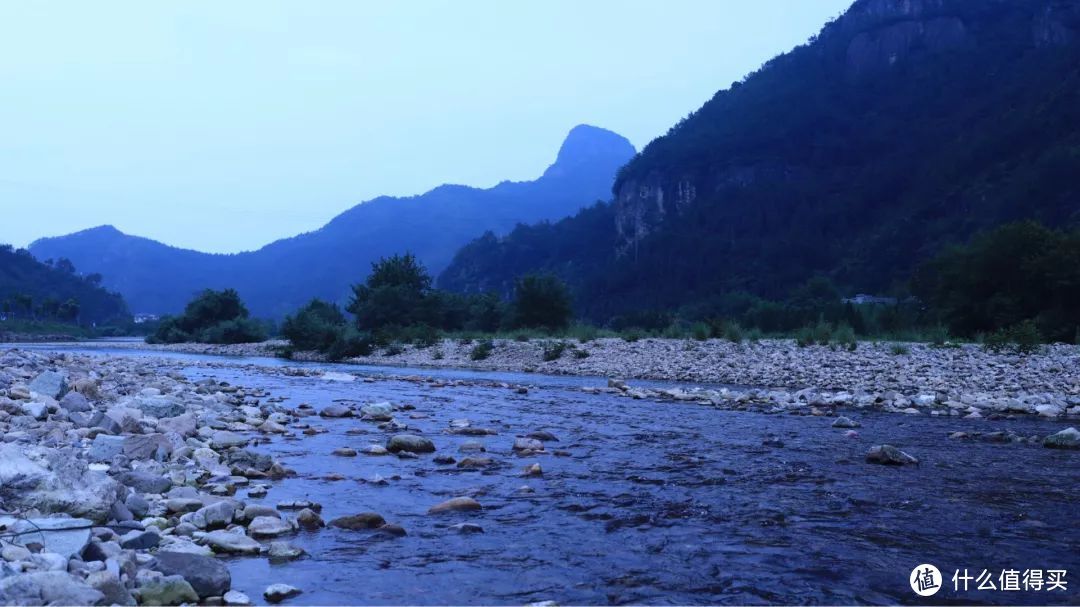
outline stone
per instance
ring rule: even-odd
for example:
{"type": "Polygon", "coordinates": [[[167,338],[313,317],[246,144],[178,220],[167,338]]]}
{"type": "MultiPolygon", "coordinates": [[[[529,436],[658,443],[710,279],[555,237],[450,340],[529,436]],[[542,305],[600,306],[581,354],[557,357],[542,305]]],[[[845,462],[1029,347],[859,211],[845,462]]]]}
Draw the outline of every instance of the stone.
{"type": "Polygon", "coordinates": [[[515,439],[512,449],[516,452],[527,452],[544,451],[544,444],[538,440],[529,438],[520,437],[515,439]]]}
{"type": "Polygon", "coordinates": [[[203,502],[200,498],[186,497],[178,497],[166,500],[165,504],[167,512],[174,513],[195,512],[203,507],[203,502]]]}
{"type": "Polygon", "coordinates": [[[0,602],[9,605],[94,605],[103,600],[104,594],[66,571],[39,571],[18,575],[14,575],[0,579],[0,602]]]}
{"type": "Polygon", "coordinates": [[[68,390],[68,379],[66,374],[53,371],[45,371],[32,380],[28,386],[30,392],[39,394],[54,399],[59,399],[65,395],[68,390]]]}
{"type": "Polygon", "coordinates": [[[860,423],[845,416],[841,416],[836,418],[832,424],[832,427],[837,428],[855,428],[862,427],[860,423]]]}
{"type": "Polygon", "coordinates": [[[456,463],[456,459],[454,457],[447,455],[438,455],[433,458],[433,462],[440,465],[451,465],[456,463]]]}
{"type": "Polygon", "coordinates": [[[1058,449],[1064,449],[1075,450],[1080,449],[1080,432],[1074,427],[1070,427],[1044,438],[1042,443],[1044,447],[1058,449]]]}
{"type": "Polygon", "coordinates": [[[223,601],[225,605],[229,606],[244,607],[252,605],[251,599],[245,593],[234,590],[230,590],[223,595],[223,601]]]}
{"type": "Polygon", "coordinates": [[[261,550],[261,545],[255,540],[242,533],[235,533],[230,531],[220,530],[210,532],[205,534],[202,539],[209,546],[216,552],[232,554],[258,554],[261,550]]]}
{"type": "Polygon", "coordinates": [[[398,434],[391,437],[387,442],[386,449],[393,453],[404,451],[415,453],[429,453],[435,451],[435,447],[433,442],[426,438],[409,434],[398,434]]]}
{"type": "Polygon", "coordinates": [[[380,445],[369,445],[363,448],[362,448],[360,452],[366,455],[377,456],[381,456],[388,455],[390,452],[384,447],[380,445]]]}
{"type": "Polygon", "coordinates": [[[123,453],[125,437],[103,434],[97,434],[91,444],[88,454],[90,461],[95,462],[108,462],[118,455],[123,453]]]}
{"type": "Polygon", "coordinates": [[[199,602],[199,596],[190,583],[178,574],[145,581],[137,590],[140,605],[166,606],[177,605],[184,603],[195,603],[199,602]]]}
{"type": "Polygon", "coordinates": [[[141,411],[120,406],[114,406],[105,412],[102,422],[102,427],[114,434],[123,432],[132,433],[140,433],[142,429],[140,422],[142,416],[141,411]]]}
{"type": "Polygon", "coordinates": [[[543,472],[540,463],[534,463],[525,467],[523,474],[525,476],[542,476],[543,472]]]}
{"type": "Polygon", "coordinates": [[[142,411],[144,414],[158,419],[178,416],[186,412],[183,404],[173,397],[151,394],[140,394],[140,395],[127,399],[119,403],[121,406],[142,411]]]}
{"type": "Polygon", "coordinates": [[[97,382],[88,378],[79,378],[73,384],[75,392],[76,391],[89,399],[98,399],[100,396],[99,388],[97,382]]]}
{"type": "Polygon", "coordinates": [[[546,431],[535,431],[526,435],[526,438],[529,438],[541,441],[546,441],[559,442],[556,436],[550,432],[546,431]]]}
{"type": "Polygon", "coordinates": [[[477,458],[467,457],[460,460],[457,464],[457,468],[466,468],[471,469],[488,467],[494,465],[495,461],[491,458],[481,457],[477,458]]]}
{"type": "Polygon", "coordinates": [[[42,544],[42,551],[59,554],[65,558],[80,556],[90,541],[93,521],[83,518],[20,518],[8,516],[0,516],[0,527],[7,533],[25,534],[17,537],[23,537],[23,543],[32,542],[42,544]],[[41,529],[45,533],[30,533],[41,529]]]}
{"type": "Polygon", "coordinates": [[[253,519],[248,526],[248,533],[256,538],[260,538],[275,537],[296,531],[288,522],[276,517],[266,516],[260,516],[253,519]]]}
{"type": "Polygon", "coordinates": [[[215,448],[219,448],[242,447],[248,443],[249,439],[230,431],[215,431],[211,437],[211,441],[215,448]]]}
{"type": "Polygon", "coordinates": [[[173,432],[183,437],[190,437],[195,435],[197,430],[197,421],[194,415],[189,413],[185,413],[177,416],[159,419],[157,425],[158,432],[173,432]]]}
{"type": "Polygon", "coordinates": [[[456,497],[431,507],[428,511],[429,514],[437,514],[449,512],[476,511],[482,509],[482,505],[472,498],[468,497],[456,497]]]}
{"type": "Polygon", "coordinates": [[[148,513],[150,508],[150,504],[142,495],[137,492],[133,492],[128,495],[124,502],[125,507],[136,517],[141,518],[145,517],[148,513]]]}
{"type": "Polygon", "coordinates": [[[330,521],[330,526],[351,530],[359,530],[374,529],[387,523],[382,516],[373,512],[365,512],[361,513],[337,518],[330,521]]]}
{"type": "Polygon", "coordinates": [[[204,529],[211,530],[223,528],[232,523],[236,509],[235,505],[226,499],[218,502],[205,506],[194,513],[194,524],[204,529]]]}
{"type": "Polygon", "coordinates": [[[465,534],[484,533],[484,529],[479,525],[472,523],[459,523],[449,527],[451,529],[461,534],[465,534]]]}
{"type": "Polygon", "coordinates": [[[102,472],[87,468],[86,462],[68,448],[51,448],[3,443],[0,447],[0,499],[6,509],[12,511],[36,509],[43,514],[60,513],[87,518],[95,522],[106,522],[112,506],[119,498],[123,486],[102,472]]]}
{"type": "Polygon", "coordinates": [[[325,523],[320,515],[313,510],[305,508],[297,513],[297,522],[300,527],[307,530],[316,530],[325,526],[325,523]]]}
{"type": "Polygon", "coordinates": [[[352,410],[348,407],[339,403],[333,403],[323,408],[319,413],[320,416],[326,418],[340,418],[351,417],[354,415],[352,410]]]}
{"type": "Polygon", "coordinates": [[[168,491],[172,486],[172,481],[167,477],[142,470],[134,470],[119,474],[116,478],[123,484],[136,490],[142,493],[151,494],[162,494],[168,491]]]}
{"type": "Polygon", "coordinates": [[[121,547],[125,549],[140,550],[146,550],[157,547],[160,541],[160,535],[155,528],[151,528],[144,531],[134,530],[122,536],[120,540],[121,547]]]}
{"type": "Polygon", "coordinates": [[[69,412],[84,412],[91,411],[92,407],[88,399],[83,395],[78,392],[69,392],[62,397],[59,403],[61,407],[69,412]]]}
{"type": "Polygon", "coordinates": [[[301,590],[293,586],[286,584],[274,584],[269,586],[264,590],[263,595],[268,602],[277,603],[301,594],[301,590]]]}
{"type": "Polygon", "coordinates": [[[133,606],[137,604],[134,598],[115,573],[110,571],[102,570],[91,572],[87,575],[85,582],[90,586],[104,595],[101,605],[114,605],[133,606]]]}
{"type": "Polygon", "coordinates": [[[898,465],[919,464],[918,459],[902,451],[893,445],[884,444],[873,446],[866,455],[866,462],[887,465],[898,465]]]}
{"type": "Polygon", "coordinates": [[[357,451],[354,449],[346,447],[341,447],[333,450],[332,455],[344,457],[353,457],[357,456],[357,451]]]}
{"type": "Polygon", "coordinates": [[[231,589],[231,577],[228,567],[219,559],[209,556],[204,556],[179,552],[162,552],[158,551],[153,568],[169,576],[177,575],[188,581],[191,586],[198,594],[202,598],[213,596],[222,596],[231,589]]]}
{"type": "Polygon", "coordinates": [[[379,402],[361,407],[361,419],[369,421],[390,421],[394,410],[393,406],[388,402],[379,402]]]}
{"type": "Polygon", "coordinates": [[[306,551],[287,542],[281,541],[276,541],[271,543],[268,553],[269,558],[275,560],[291,560],[299,558],[305,555],[306,551]]]}

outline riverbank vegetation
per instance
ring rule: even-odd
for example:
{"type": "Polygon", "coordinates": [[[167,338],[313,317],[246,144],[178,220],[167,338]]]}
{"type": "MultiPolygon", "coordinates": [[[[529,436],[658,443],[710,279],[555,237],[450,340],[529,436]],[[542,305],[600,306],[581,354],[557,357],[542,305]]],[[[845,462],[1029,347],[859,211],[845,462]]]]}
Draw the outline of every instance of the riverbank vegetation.
{"type": "Polygon", "coordinates": [[[249,312],[234,289],[218,291],[207,289],[186,305],[184,313],[179,316],[169,316],[162,318],[155,332],[146,338],[147,343],[166,343],[199,342],[218,344],[252,343],[265,340],[271,332],[265,323],[249,318],[249,312]]]}

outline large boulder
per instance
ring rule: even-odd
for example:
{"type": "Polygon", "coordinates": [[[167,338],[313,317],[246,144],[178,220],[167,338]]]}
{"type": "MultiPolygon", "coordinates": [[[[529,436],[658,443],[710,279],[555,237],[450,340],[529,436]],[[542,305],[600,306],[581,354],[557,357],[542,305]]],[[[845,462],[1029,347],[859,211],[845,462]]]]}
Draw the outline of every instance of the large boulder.
{"type": "Polygon", "coordinates": [[[402,451],[407,451],[415,453],[428,453],[436,451],[435,446],[431,439],[409,434],[398,434],[391,437],[387,442],[386,449],[391,452],[396,453],[402,451]]]}
{"type": "Polygon", "coordinates": [[[104,594],[65,571],[39,571],[18,575],[13,575],[0,580],[0,604],[11,605],[95,605],[104,598],[104,594]]]}
{"type": "Polygon", "coordinates": [[[384,518],[377,513],[371,512],[366,512],[342,517],[334,519],[330,522],[330,526],[351,530],[360,530],[375,529],[385,524],[384,518]]]}
{"type": "Polygon", "coordinates": [[[189,582],[179,575],[173,575],[155,579],[149,580],[137,589],[140,605],[161,606],[181,605],[185,603],[194,604],[198,602],[199,596],[189,582]]]}
{"type": "Polygon", "coordinates": [[[474,499],[469,497],[456,497],[431,507],[428,511],[429,514],[438,514],[450,512],[477,511],[482,509],[482,505],[474,499]]]}
{"type": "Polygon", "coordinates": [[[19,534],[20,543],[38,543],[43,546],[42,551],[57,554],[65,558],[79,556],[90,541],[93,520],[79,518],[34,518],[26,519],[0,515],[0,527],[7,533],[19,534]]]}
{"type": "Polygon", "coordinates": [[[59,399],[66,394],[69,388],[67,375],[63,373],[52,371],[45,371],[39,375],[30,383],[28,387],[31,392],[40,394],[55,399],[59,399]]]}
{"type": "Polygon", "coordinates": [[[124,487],[103,472],[88,469],[87,461],[78,457],[78,451],[73,449],[46,449],[30,446],[6,443],[0,445],[0,499],[8,509],[38,509],[42,514],[61,513],[90,519],[95,522],[104,522],[108,519],[112,505],[120,498],[124,487]]]}
{"type": "Polygon", "coordinates": [[[124,446],[124,454],[134,460],[145,460],[150,459],[163,461],[172,453],[174,446],[164,433],[153,433],[142,435],[133,435],[125,437],[124,446]]]}
{"type": "Polygon", "coordinates": [[[142,493],[155,494],[159,494],[167,492],[172,486],[172,482],[170,478],[157,474],[142,470],[135,470],[122,473],[117,477],[120,482],[142,493]]]}
{"type": "Polygon", "coordinates": [[[223,596],[231,587],[231,576],[227,567],[221,560],[212,557],[180,552],[157,552],[156,561],[152,568],[168,575],[178,575],[185,579],[198,594],[202,598],[213,596],[223,596]]]}
{"type": "Polygon", "coordinates": [[[197,421],[195,415],[188,413],[177,416],[159,419],[157,426],[158,431],[163,432],[174,432],[183,437],[190,437],[196,435],[197,425],[197,421]]]}
{"type": "Polygon", "coordinates": [[[91,444],[88,454],[89,459],[93,462],[108,462],[124,451],[125,437],[105,434],[98,434],[91,444]]]}
{"type": "Polygon", "coordinates": [[[918,464],[919,460],[896,447],[888,444],[872,446],[866,455],[866,461],[870,463],[889,465],[899,465],[918,464]]]}
{"type": "Polygon", "coordinates": [[[1051,435],[1047,436],[1043,441],[1043,446],[1048,448],[1063,449],[1080,449],[1080,432],[1074,427],[1070,427],[1051,435]]]}
{"type": "Polygon", "coordinates": [[[207,533],[203,536],[203,542],[216,552],[232,554],[258,554],[261,549],[261,544],[255,540],[242,533],[234,533],[230,531],[221,530],[207,533]]]}
{"type": "Polygon", "coordinates": [[[377,403],[366,405],[361,408],[361,418],[370,421],[388,421],[392,419],[392,415],[394,410],[392,405],[388,402],[377,403]]]}
{"type": "Polygon", "coordinates": [[[168,418],[177,416],[182,414],[186,411],[184,405],[174,397],[158,395],[138,395],[120,402],[119,405],[124,407],[141,410],[145,415],[156,418],[168,418]]]}
{"type": "Polygon", "coordinates": [[[71,391],[65,394],[59,403],[61,407],[69,412],[85,412],[90,411],[92,407],[88,399],[83,395],[78,392],[71,391]]]}

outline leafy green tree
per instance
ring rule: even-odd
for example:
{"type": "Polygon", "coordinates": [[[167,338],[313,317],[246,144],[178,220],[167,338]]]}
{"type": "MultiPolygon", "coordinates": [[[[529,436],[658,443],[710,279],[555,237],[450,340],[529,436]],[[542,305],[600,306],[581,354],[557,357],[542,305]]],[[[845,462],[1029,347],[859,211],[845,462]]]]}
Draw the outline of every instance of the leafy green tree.
{"type": "Polygon", "coordinates": [[[438,318],[437,299],[432,297],[431,278],[427,272],[411,253],[384,258],[372,264],[372,271],[365,283],[352,286],[353,296],[346,310],[355,315],[357,328],[363,331],[397,332],[402,328],[419,325],[436,325],[438,318]]]}
{"type": "Polygon", "coordinates": [[[174,343],[192,341],[227,344],[256,342],[265,340],[267,336],[266,328],[256,321],[248,318],[249,312],[234,289],[227,289],[220,291],[206,289],[190,302],[181,316],[163,318],[156,332],[146,339],[151,343],[174,343]]]}
{"type": "Polygon", "coordinates": [[[292,343],[293,347],[302,350],[326,351],[336,341],[347,324],[346,319],[337,305],[317,299],[313,299],[294,314],[286,317],[282,327],[282,335],[292,343]]]}
{"type": "Polygon", "coordinates": [[[58,318],[63,321],[73,323],[78,320],[80,312],[80,304],[74,299],[70,299],[59,305],[57,312],[58,318]]]}
{"type": "Polygon", "coordinates": [[[564,283],[553,274],[528,274],[516,282],[513,305],[515,326],[519,327],[534,328],[543,328],[553,331],[566,328],[570,323],[573,313],[569,291],[564,283]]]}
{"type": "Polygon", "coordinates": [[[1048,229],[1032,221],[1005,225],[976,237],[968,244],[950,248],[920,268],[913,282],[916,292],[937,312],[953,334],[967,336],[1019,326],[1030,320],[1039,334],[1053,341],[1073,341],[1080,326],[1080,236],[1080,230],[1069,232],[1048,229]]]}

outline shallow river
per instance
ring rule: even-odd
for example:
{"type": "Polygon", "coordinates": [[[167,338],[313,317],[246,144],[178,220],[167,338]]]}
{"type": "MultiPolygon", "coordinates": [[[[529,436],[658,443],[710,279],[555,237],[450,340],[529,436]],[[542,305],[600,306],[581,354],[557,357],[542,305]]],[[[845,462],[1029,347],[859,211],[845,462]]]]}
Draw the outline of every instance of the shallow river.
{"type": "Polygon", "coordinates": [[[293,602],[308,604],[520,604],[551,599],[561,604],[850,603],[1077,603],[1080,585],[1080,453],[1046,449],[1038,445],[950,440],[949,432],[1013,430],[1022,435],[1046,436],[1064,424],[1028,419],[992,421],[849,412],[863,424],[856,439],[830,426],[832,418],[723,411],[700,405],[658,402],[582,393],[580,385],[602,385],[602,379],[505,374],[324,366],[327,370],[377,376],[385,372],[468,379],[483,377],[531,385],[527,396],[494,386],[437,387],[421,382],[391,380],[343,382],[265,372],[241,363],[284,364],[270,359],[217,359],[153,352],[153,356],[219,362],[216,369],[192,364],[184,373],[272,391],[289,409],[305,401],[319,409],[336,401],[363,403],[382,401],[416,406],[396,417],[435,442],[438,452],[459,458],[459,445],[478,439],[503,466],[478,472],[434,464],[431,454],[412,459],[332,456],[334,448],[384,444],[389,434],[360,419],[306,419],[328,433],[275,439],[258,447],[297,471],[299,476],[274,483],[263,504],[303,498],[321,502],[325,519],[372,510],[408,530],[405,538],[329,528],[286,538],[310,552],[306,559],[276,565],[263,558],[231,558],[233,586],[260,600],[263,587],[281,581],[304,590],[293,602]],[[999,587],[1001,570],[1066,569],[1067,591],[982,591],[954,592],[952,574],[958,569],[976,578],[985,568],[999,587]],[[868,446],[888,442],[920,458],[921,465],[894,468],[864,463],[868,446]],[[513,438],[537,430],[548,430],[560,440],[546,444],[570,455],[514,456],[513,438]],[[931,598],[919,598],[908,585],[909,574],[920,563],[934,564],[945,575],[943,590],[931,598]],[[428,516],[428,507],[460,494],[476,497],[483,512],[428,516]],[[499,431],[480,438],[443,434],[452,418],[499,431]],[[479,524],[485,532],[460,535],[450,525],[463,522],[479,524]],[[522,477],[524,466],[540,462],[542,478],[522,477]],[[389,481],[385,485],[366,482],[378,475],[389,481]],[[347,480],[321,480],[332,472],[347,480]]]}

